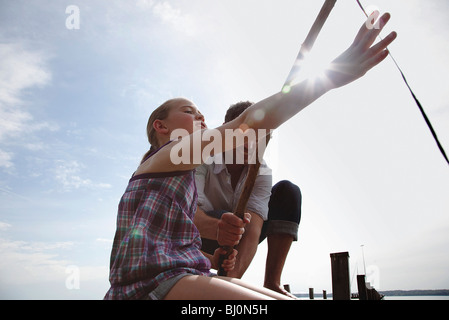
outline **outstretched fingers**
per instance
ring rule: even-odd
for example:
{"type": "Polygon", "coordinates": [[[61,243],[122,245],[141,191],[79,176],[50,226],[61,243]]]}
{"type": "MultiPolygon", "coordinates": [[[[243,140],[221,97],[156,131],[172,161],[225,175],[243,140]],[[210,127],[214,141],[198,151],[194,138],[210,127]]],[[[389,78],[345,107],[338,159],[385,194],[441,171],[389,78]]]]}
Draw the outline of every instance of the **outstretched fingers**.
{"type": "Polygon", "coordinates": [[[389,53],[387,49],[386,48],[395,40],[397,36],[397,32],[391,32],[388,36],[378,43],[369,49],[367,56],[368,57],[366,61],[365,62],[366,68],[370,69],[375,66],[382,61],[387,57],[389,53]]]}
{"type": "Polygon", "coordinates": [[[378,43],[372,47],[368,50],[368,55],[371,56],[377,55],[377,54],[385,49],[396,39],[397,35],[397,33],[393,31],[386,37],[378,43]]]}
{"type": "Polygon", "coordinates": [[[376,38],[390,19],[390,14],[385,13],[374,26],[368,22],[373,23],[369,19],[360,29],[354,41],[349,48],[345,51],[332,62],[330,68],[326,69],[326,74],[333,88],[341,87],[359,78],[382,61],[388,56],[387,46],[393,42],[397,35],[394,31],[384,39],[373,45],[376,38]]]}
{"type": "Polygon", "coordinates": [[[375,11],[371,16],[369,16],[365,23],[361,27],[354,41],[354,45],[362,50],[366,50],[371,47],[371,46],[379,35],[383,28],[391,18],[391,15],[388,13],[383,14],[381,18],[377,22],[373,22],[372,19],[376,19],[379,15],[379,11],[375,11]]]}

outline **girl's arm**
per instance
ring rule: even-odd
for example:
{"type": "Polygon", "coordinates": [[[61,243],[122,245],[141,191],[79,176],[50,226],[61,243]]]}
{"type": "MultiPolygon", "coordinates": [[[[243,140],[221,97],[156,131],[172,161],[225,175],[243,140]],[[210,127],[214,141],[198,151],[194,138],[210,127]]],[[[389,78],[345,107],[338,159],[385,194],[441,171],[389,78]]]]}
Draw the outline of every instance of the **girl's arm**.
{"type": "Polygon", "coordinates": [[[368,29],[364,23],[349,48],[333,61],[325,73],[326,77],[308,80],[292,86],[288,93],[279,92],[255,104],[247,109],[237,118],[215,129],[209,130],[199,130],[173,143],[156,154],[157,158],[164,161],[158,161],[161,166],[152,168],[158,171],[191,170],[204,161],[203,153],[211,154],[218,153],[235,148],[239,143],[235,143],[233,139],[225,139],[227,130],[236,133],[238,128],[242,129],[241,136],[246,129],[253,129],[254,133],[259,129],[263,129],[266,134],[271,129],[275,129],[327,92],[350,83],[361,77],[367,72],[386,58],[388,54],[386,48],[396,37],[397,33],[393,32],[373,46],[374,41],[390,18],[390,14],[386,13],[381,17],[379,28],[368,29]],[[221,147],[211,150],[211,139],[203,139],[208,134],[220,138],[221,147]],[[190,152],[190,159],[182,163],[174,163],[181,150],[190,152]]]}
{"type": "Polygon", "coordinates": [[[325,77],[314,79],[304,81],[291,87],[291,90],[287,93],[280,92],[257,103],[249,108],[238,118],[234,121],[224,125],[221,127],[228,128],[237,128],[243,124],[255,129],[275,129],[324,94],[332,89],[338,88],[350,83],[365,75],[368,71],[386,58],[388,54],[386,48],[396,37],[396,33],[392,32],[380,42],[373,46],[374,41],[390,18],[390,14],[386,13],[381,18],[379,28],[368,29],[364,23],[360,29],[351,46],[333,61],[325,73],[325,77]]]}

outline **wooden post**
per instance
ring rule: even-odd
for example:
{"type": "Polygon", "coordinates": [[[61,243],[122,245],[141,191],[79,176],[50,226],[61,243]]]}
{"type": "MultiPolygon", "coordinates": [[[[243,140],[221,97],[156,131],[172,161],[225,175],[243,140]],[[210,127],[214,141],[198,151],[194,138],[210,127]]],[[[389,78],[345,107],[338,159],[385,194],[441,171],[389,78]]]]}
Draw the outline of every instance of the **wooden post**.
{"type": "Polygon", "coordinates": [[[289,284],[284,284],[284,288],[287,292],[291,293],[290,286],[289,284]]]}
{"type": "Polygon", "coordinates": [[[358,288],[359,300],[367,300],[368,298],[367,293],[367,289],[365,279],[365,275],[357,275],[357,282],[358,288]]]}
{"type": "Polygon", "coordinates": [[[349,252],[342,252],[338,253],[330,253],[331,260],[332,278],[332,292],[334,300],[350,300],[350,287],[349,264],[349,252]]]}
{"type": "Polygon", "coordinates": [[[309,299],[312,299],[310,300],[314,299],[314,289],[313,288],[309,288],[309,299]]]}
{"type": "Polygon", "coordinates": [[[326,300],[327,298],[327,294],[326,290],[323,290],[323,299],[326,300]]]}

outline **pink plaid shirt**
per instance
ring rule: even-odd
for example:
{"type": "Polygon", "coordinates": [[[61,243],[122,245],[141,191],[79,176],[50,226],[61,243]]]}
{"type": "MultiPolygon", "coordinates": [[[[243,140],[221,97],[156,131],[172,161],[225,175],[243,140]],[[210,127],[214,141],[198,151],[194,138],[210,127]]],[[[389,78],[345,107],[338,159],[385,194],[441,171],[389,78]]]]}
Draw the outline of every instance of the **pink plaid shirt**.
{"type": "Polygon", "coordinates": [[[193,219],[197,204],[197,192],[194,177],[194,170],[190,171],[145,174],[132,177],[125,192],[120,201],[118,210],[117,227],[112,250],[110,264],[110,279],[111,287],[105,295],[105,299],[143,299],[162,282],[174,276],[185,273],[210,276],[210,261],[201,253],[201,239],[198,231],[194,224],[193,219]]]}

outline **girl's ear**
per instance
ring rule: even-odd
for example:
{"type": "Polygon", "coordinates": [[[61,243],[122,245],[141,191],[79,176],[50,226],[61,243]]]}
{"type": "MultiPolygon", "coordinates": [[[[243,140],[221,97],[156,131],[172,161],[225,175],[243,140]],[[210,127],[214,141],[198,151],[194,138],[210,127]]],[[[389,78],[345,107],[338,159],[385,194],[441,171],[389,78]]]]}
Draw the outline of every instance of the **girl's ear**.
{"type": "Polygon", "coordinates": [[[161,120],[158,119],[153,122],[153,128],[154,128],[156,132],[163,134],[169,133],[167,132],[169,131],[168,129],[165,125],[161,120]]]}

